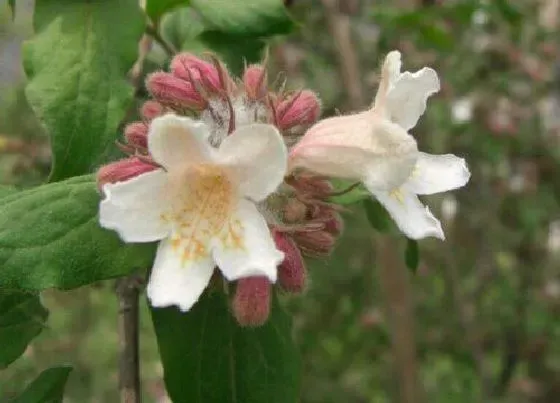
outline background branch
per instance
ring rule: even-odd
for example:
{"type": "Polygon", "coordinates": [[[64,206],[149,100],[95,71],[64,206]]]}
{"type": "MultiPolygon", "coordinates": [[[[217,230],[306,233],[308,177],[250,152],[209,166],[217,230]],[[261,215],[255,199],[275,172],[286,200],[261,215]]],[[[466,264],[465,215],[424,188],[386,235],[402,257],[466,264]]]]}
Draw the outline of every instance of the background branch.
{"type": "Polygon", "coordinates": [[[141,401],[139,360],[139,308],[138,303],[141,280],[136,274],[116,280],[116,293],[119,305],[118,318],[119,352],[119,379],[120,399],[121,403],[138,403],[141,401]]]}

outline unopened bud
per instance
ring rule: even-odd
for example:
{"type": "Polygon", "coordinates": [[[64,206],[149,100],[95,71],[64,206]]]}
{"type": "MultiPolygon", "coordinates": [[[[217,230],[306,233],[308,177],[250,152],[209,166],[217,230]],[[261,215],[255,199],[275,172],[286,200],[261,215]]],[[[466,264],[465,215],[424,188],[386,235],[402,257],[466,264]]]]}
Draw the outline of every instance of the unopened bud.
{"type": "Polygon", "coordinates": [[[325,220],[324,223],[325,225],[324,230],[336,237],[342,232],[343,228],[343,222],[342,218],[339,213],[334,210],[330,209],[326,212],[322,212],[323,216],[325,220]]]}
{"type": "Polygon", "coordinates": [[[132,157],[111,163],[100,168],[97,173],[97,185],[100,190],[106,184],[111,183],[115,183],[128,180],[142,174],[156,169],[156,166],[147,163],[142,161],[136,157],[132,157]]]}
{"type": "Polygon", "coordinates": [[[286,130],[301,125],[310,125],[316,122],[320,115],[321,109],[320,102],[315,93],[309,90],[304,90],[289,98],[280,102],[276,110],[278,127],[282,130],[286,130]]]}
{"type": "Polygon", "coordinates": [[[126,126],[124,132],[124,136],[128,144],[136,147],[147,148],[147,143],[148,125],[142,122],[132,122],[126,126]]]}
{"type": "Polygon", "coordinates": [[[142,105],[141,110],[141,115],[147,120],[152,120],[155,118],[164,114],[164,106],[159,103],[155,101],[149,100],[142,105]]]}
{"type": "Polygon", "coordinates": [[[298,232],[293,236],[295,241],[302,251],[312,256],[325,256],[329,255],[333,248],[335,243],[335,237],[327,231],[322,230],[320,231],[298,232]]]}
{"type": "Polygon", "coordinates": [[[243,81],[245,89],[247,96],[250,100],[258,100],[262,99],[266,96],[267,92],[267,74],[266,70],[263,66],[259,65],[251,65],[246,68],[243,77],[243,81]]]}
{"type": "MultiPolygon", "coordinates": [[[[172,73],[176,76],[186,81],[191,82],[196,81],[208,91],[212,93],[218,93],[222,90],[226,89],[221,81],[220,72],[214,64],[203,60],[190,53],[181,53],[174,57],[170,66],[172,73]]],[[[225,74],[225,78],[229,80],[229,76],[226,71],[221,72],[225,74]]]]}
{"type": "Polygon", "coordinates": [[[252,326],[250,327],[260,326],[265,323],[269,316],[270,311],[271,291],[271,285],[267,277],[261,276],[249,277],[238,280],[235,294],[232,303],[233,313],[238,323],[242,326],[252,326]]]}
{"type": "Polygon", "coordinates": [[[306,217],[308,209],[306,205],[300,201],[294,198],[288,200],[288,201],[284,207],[284,212],[283,217],[286,222],[292,223],[299,222],[303,221],[306,217]]]}
{"type": "Polygon", "coordinates": [[[276,246],[280,251],[284,252],[285,256],[284,260],[278,268],[278,281],[281,287],[285,290],[292,293],[299,293],[303,291],[305,287],[307,275],[303,258],[296,244],[286,233],[278,232],[274,232],[273,234],[276,246]]]}
{"type": "Polygon", "coordinates": [[[173,106],[183,107],[194,110],[201,110],[206,107],[207,102],[196,89],[194,85],[189,82],[179,78],[171,74],[163,72],[156,72],[147,77],[146,85],[151,94],[159,101],[165,104],[169,104],[173,106]]]}
{"type": "Polygon", "coordinates": [[[308,196],[313,198],[322,199],[326,198],[330,196],[334,189],[331,183],[327,180],[320,177],[306,175],[297,177],[291,180],[290,184],[300,192],[308,196]]]}

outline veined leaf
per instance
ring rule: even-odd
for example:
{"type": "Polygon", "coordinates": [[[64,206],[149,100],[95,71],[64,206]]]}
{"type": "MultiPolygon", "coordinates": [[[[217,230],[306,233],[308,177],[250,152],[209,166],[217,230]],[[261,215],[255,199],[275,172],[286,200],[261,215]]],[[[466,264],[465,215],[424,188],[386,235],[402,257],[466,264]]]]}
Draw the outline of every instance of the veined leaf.
{"type": "Polygon", "coordinates": [[[189,313],[181,313],[177,308],[152,308],[151,312],[164,370],[164,378],[168,393],[174,403],[297,403],[299,394],[300,361],[295,347],[292,342],[290,320],[282,310],[277,301],[273,304],[269,320],[260,328],[243,328],[238,325],[229,310],[227,298],[221,291],[204,294],[189,313]]]}
{"type": "Polygon", "coordinates": [[[61,366],[59,367],[53,367],[43,371],[34,381],[30,383],[22,394],[15,399],[12,403],[63,403],[63,393],[69,375],[72,370],[72,367],[66,366],[61,366]]]}
{"type": "Polygon", "coordinates": [[[98,208],[100,199],[93,176],[83,176],[56,183],[48,184],[29,190],[18,192],[0,199],[0,288],[39,290],[54,287],[65,289],[76,287],[102,280],[127,274],[136,269],[147,268],[152,264],[156,245],[150,244],[122,244],[116,233],[100,228],[98,221],[98,208]]]}
{"type": "Polygon", "coordinates": [[[30,104],[50,134],[53,157],[53,165],[49,181],[58,181],[66,178],[91,172],[115,150],[116,131],[132,98],[132,88],[127,81],[126,75],[136,59],[138,42],[144,30],[144,18],[137,0],[76,0],[70,1],[48,0],[37,0],[34,14],[35,36],[24,45],[23,57],[25,70],[29,80],[25,91],[30,104]]]}
{"type": "MultiPolygon", "coordinates": [[[[48,315],[47,310],[42,306],[38,295],[31,293],[12,290],[0,290],[0,369],[4,368],[17,359],[25,350],[30,341],[40,333],[43,328],[48,315]]],[[[3,271],[0,265],[0,274],[3,271]]]]}

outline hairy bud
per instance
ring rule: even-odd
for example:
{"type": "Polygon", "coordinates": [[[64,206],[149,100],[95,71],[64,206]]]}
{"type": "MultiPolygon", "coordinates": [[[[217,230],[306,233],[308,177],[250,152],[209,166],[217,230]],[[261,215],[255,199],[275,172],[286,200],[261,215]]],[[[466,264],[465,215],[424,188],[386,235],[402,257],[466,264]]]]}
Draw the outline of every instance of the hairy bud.
{"type": "Polygon", "coordinates": [[[262,99],[266,96],[267,92],[267,74],[266,70],[263,66],[259,65],[251,65],[246,68],[243,77],[243,81],[245,89],[248,99],[253,100],[253,101],[262,99]]]}
{"type": "Polygon", "coordinates": [[[142,174],[157,169],[154,165],[149,164],[142,161],[136,157],[132,157],[111,163],[100,168],[97,173],[97,185],[100,190],[105,184],[119,182],[128,180],[142,174]]]}
{"type": "Polygon", "coordinates": [[[156,117],[160,116],[164,114],[164,107],[159,103],[155,101],[149,100],[142,105],[141,109],[141,113],[142,117],[149,121],[154,119],[156,117]]]}
{"type": "Polygon", "coordinates": [[[230,79],[228,73],[220,63],[218,67],[214,64],[201,59],[190,53],[181,53],[174,57],[171,63],[171,70],[174,75],[184,80],[192,83],[196,82],[210,93],[219,93],[223,91],[227,91],[230,79]],[[223,78],[226,83],[221,83],[223,78]],[[223,75],[222,79],[219,75],[223,75]]]}
{"type": "Polygon", "coordinates": [[[301,125],[310,125],[316,122],[320,115],[321,109],[320,101],[319,100],[315,93],[309,90],[304,90],[289,98],[280,102],[276,109],[276,120],[280,129],[285,130],[301,125]]]}
{"type": "Polygon", "coordinates": [[[301,249],[301,250],[310,255],[319,257],[329,255],[333,248],[335,243],[335,237],[327,231],[321,230],[322,231],[299,232],[294,235],[294,240],[301,249]]]}
{"type": "Polygon", "coordinates": [[[306,217],[308,209],[306,205],[297,199],[293,198],[294,199],[289,199],[284,208],[284,212],[283,217],[286,222],[293,223],[299,222],[303,221],[306,217]]]}
{"type": "Polygon", "coordinates": [[[303,291],[305,287],[307,274],[306,273],[305,264],[301,254],[295,242],[285,233],[275,231],[273,235],[277,248],[285,254],[285,258],[278,268],[278,281],[281,287],[285,290],[292,293],[299,293],[303,291]]]}
{"type": "Polygon", "coordinates": [[[177,107],[182,107],[194,110],[202,110],[207,106],[207,102],[197,90],[193,84],[168,73],[162,72],[155,72],[148,76],[146,85],[151,94],[161,103],[177,107]]]}
{"type": "Polygon", "coordinates": [[[289,183],[300,192],[304,195],[310,197],[319,199],[323,199],[329,197],[333,191],[333,187],[329,181],[321,177],[308,175],[303,175],[290,179],[289,183]]]}
{"type": "Polygon", "coordinates": [[[253,327],[263,325],[269,317],[271,296],[271,285],[267,277],[260,276],[238,279],[236,290],[232,304],[233,313],[236,319],[241,326],[249,326],[253,327]]]}
{"type": "Polygon", "coordinates": [[[147,143],[148,125],[142,122],[132,122],[125,127],[124,134],[127,143],[135,147],[147,148],[147,143]]]}

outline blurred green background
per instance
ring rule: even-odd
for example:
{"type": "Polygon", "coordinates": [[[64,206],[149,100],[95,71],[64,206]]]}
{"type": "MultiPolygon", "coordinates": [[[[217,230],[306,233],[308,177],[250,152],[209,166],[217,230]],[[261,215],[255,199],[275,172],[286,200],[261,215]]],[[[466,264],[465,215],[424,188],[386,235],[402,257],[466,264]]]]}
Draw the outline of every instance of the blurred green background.
{"type": "MultiPolygon", "coordinates": [[[[381,235],[371,229],[359,204],[346,213],[346,231],[331,259],[309,262],[311,281],[307,293],[284,301],[294,316],[294,334],[304,359],[302,403],[471,402],[551,403],[560,401],[560,0],[483,1],[423,0],[295,0],[286,2],[299,27],[291,36],[275,39],[270,48],[270,69],[284,72],[292,88],[311,87],[322,97],[325,116],[367,107],[375,93],[380,61],[391,48],[402,51],[405,70],[415,70],[428,64],[439,72],[443,91],[430,99],[427,112],[413,132],[425,152],[453,153],[467,158],[473,176],[466,189],[429,198],[428,204],[444,224],[447,241],[425,240],[420,243],[420,265],[414,274],[402,262],[406,241],[394,231],[381,235]]],[[[4,401],[47,366],[67,362],[76,366],[67,386],[67,402],[117,402],[117,307],[113,281],[69,292],[45,292],[42,299],[51,312],[47,327],[14,365],[0,373],[0,401],[4,401]]],[[[20,42],[31,34],[32,0],[17,0],[18,11],[13,23],[5,1],[0,1],[0,183],[29,187],[42,182],[48,173],[50,161],[47,138],[25,101],[20,55],[20,42]]],[[[143,299],[141,345],[143,388],[146,402],[166,402],[151,322],[143,299]]]]}

